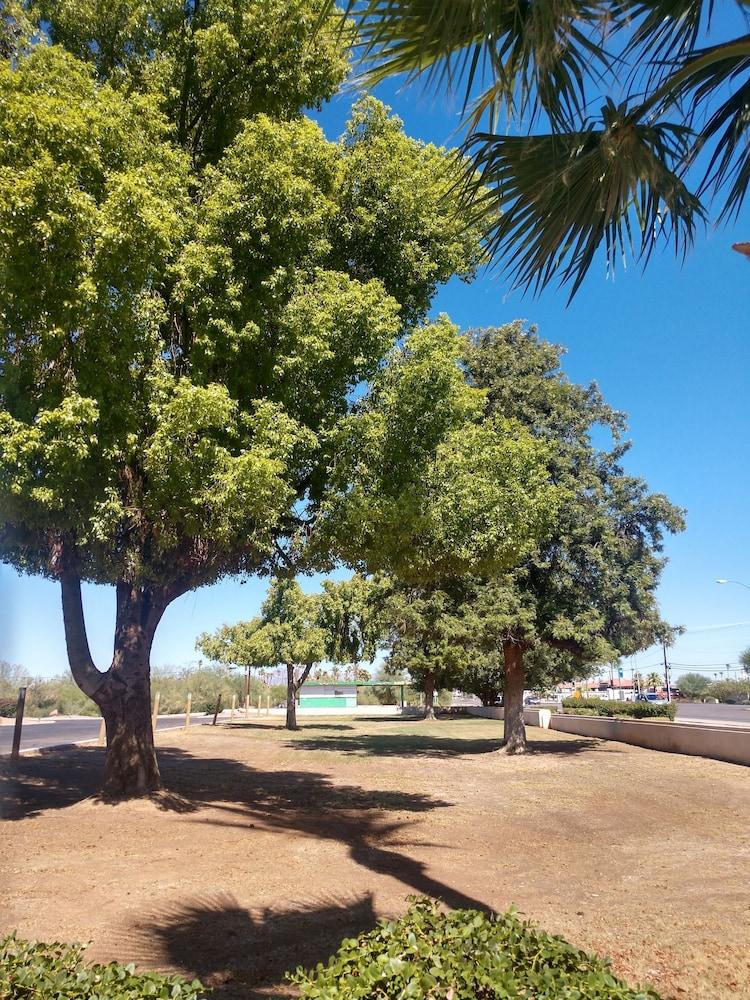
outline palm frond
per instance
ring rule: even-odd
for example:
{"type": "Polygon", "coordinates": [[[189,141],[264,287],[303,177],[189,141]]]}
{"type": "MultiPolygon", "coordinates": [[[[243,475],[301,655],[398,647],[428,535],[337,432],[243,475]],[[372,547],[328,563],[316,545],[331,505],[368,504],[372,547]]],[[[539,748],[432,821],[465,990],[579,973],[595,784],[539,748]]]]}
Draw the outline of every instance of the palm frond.
{"type": "Polygon", "coordinates": [[[473,126],[488,111],[492,121],[503,104],[511,114],[522,114],[530,107],[541,109],[553,120],[579,113],[584,102],[584,82],[590,74],[596,75],[609,64],[599,31],[607,9],[606,0],[362,0],[348,0],[343,11],[358,25],[359,51],[366,85],[374,85],[390,75],[403,74],[410,80],[418,76],[431,88],[463,93],[464,107],[468,106],[476,84],[483,91],[472,107],[470,121],[473,126]]]}
{"type": "Polygon", "coordinates": [[[602,110],[602,120],[576,132],[520,137],[478,133],[466,142],[475,172],[467,183],[468,201],[477,217],[486,219],[488,251],[499,260],[515,285],[540,291],[555,277],[570,285],[572,298],[601,247],[609,267],[614,268],[618,256],[648,257],[659,237],[672,236],[677,252],[684,254],[694,239],[696,223],[705,219],[704,208],[676,173],[688,150],[692,133],[682,125],[642,121],[637,108],[634,112],[609,100],[602,110]]]}
{"type": "Polygon", "coordinates": [[[737,215],[750,186],[750,34],[725,43],[699,50],[668,78],[649,102],[651,106],[659,102],[664,106],[674,103],[689,104],[694,118],[707,108],[709,117],[698,131],[693,156],[713,144],[713,150],[698,192],[710,191],[715,194],[728,187],[728,193],[719,218],[737,215]],[[727,88],[731,91],[729,97],[724,98],[727,88]]]}

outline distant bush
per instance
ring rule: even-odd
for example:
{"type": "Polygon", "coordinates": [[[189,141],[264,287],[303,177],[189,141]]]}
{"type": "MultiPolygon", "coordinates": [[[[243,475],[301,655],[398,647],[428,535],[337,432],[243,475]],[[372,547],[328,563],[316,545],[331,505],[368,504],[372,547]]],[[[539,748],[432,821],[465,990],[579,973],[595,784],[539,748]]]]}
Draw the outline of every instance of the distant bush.
{"type": "Polygon", "coordinates": [[[703,693],[701,697],[708,697],[715,698],[720,702],[724,703],[728,702],[749,701],[748,697],[750,692],[750,677],[746,680],[731,680],[717,681],[710,684],[703,693]]]}
{"type": "Polygon", "coordinates": [[[513,909],[494,918],[474,910],[456,910],[445,914],[430,899],[415,900],[405,915],[395,922],[381,921],[375,930],[344,941],[328,963],[308,972],[300,968],[290,978],[300,989],[300,997],[324,1000],[354,1000],[364,998],[427,1000],[450,997],[454,1000],[495,1000],[527,997],[536,1000],[658,1000],[658,994],[649,988],[634,989],[615,977],[606,961],[578,950],[559,937],[545,933],[533,923],[521,920],[513,909]]]}
{"type": "Polygon", "coordinates": [[[158,1000],[198,1000],[208,994],[197,979],[190,982],[178,976],[166,976],[152,972],[136,973],[132,965],[124,966],[114,963],[106,965],[86,965],[82,957],[83,949],[78,945],[47,944],[23,941],[12,935],[0,940],[0,996],[21,1000],[38,1000],[43,997],[52,1000],[158,1000]]]}
{"type": "Polygon", "coordinates": [[[676,685],[681,695],[687,698],[699,698],[705,694],[707,689],[710,685],[710,680],[703,675],[694,672],[690,672],[680,676],[676,681],[676,685]]]}
{"type": "Polygon", "coordinates": [[[0,698],[0,717],[7,718],[12,718],[15,716],[17,703],[17,699],[4,698],[0,698]]]}
{"type": "Polygon", "coordinates": [[[582,699],[568,698],[563,700],[562,704],[566,714],[591,715],[607,717],[618,717],[642,719],[657,718],[666,718],[674,721],[677,706],[673,703],[668,703],[661,705],[645,702],[623,702],[604,699],[592,698],[582,699]]]}

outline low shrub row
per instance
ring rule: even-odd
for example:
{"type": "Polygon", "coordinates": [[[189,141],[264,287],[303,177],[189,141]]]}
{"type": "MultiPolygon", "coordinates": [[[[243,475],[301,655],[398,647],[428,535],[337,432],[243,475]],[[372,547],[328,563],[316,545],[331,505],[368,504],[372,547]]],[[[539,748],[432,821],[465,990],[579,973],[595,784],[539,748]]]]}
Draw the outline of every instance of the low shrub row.
{"type": "MultiPolygon", "coordinates": [[[[494,917],[471,909],[443,913],[434,901],[415,898],[403,918],[391,922],[381,921],[373,931],[343,941],[337,953],[327,962],[307,972],[301,968],[286,977],[299,988],[301,998],[321,1000],[356,1000],[363,997],[384,1000],[529,1000],[660,1000],[651,988],[632,988],[613,975],[608,962],[584,952],[519,917],[513,909],[494,917]]],[[[133,966],[83,964],[81,947],[27,943],[12,936],[0,942],[0,996],[23,1000],[144,1000],[148,998],[199,1000],[208,994],[199,981],[152,973],[135,973],[133,966]]]]}
{"type": "Polygon", "coordinates": [[[132,965],[123,966],[115,963],[104,965],[84,963],[80,946],[27,942],[13,935],[0,940],[0,997],[16,1000],[143,1000],[199,1000],[207,994],[198,979],[190,982],[179,976],[167,976],[152,972],[136,973],[132,965]]]}
{"type": "Polygon", "coordinates": [[[563,938],[545,933],[533,923],[522,920],[513,909],[493,917],[474,910],[457,910],[444,914],[432,900],[416,899],[402,918],[393,922],[381,921],[375,930],[345,941],[325,966],[321,962],[312,972],[299,969],[289,979],[300,988],[300,997],[321,1000],[356,1000],[362,998],[429,1000],[449,997],[454,1000],[513,1000],[532,997],[536,1000],[658,1000],[658,995],[648,988],[634,989],[614,976],[607,962],[571,946],[563,938]]]}
{"type": "Polygon", "coordinates": [[[636,702],[617,701],[595,698],[569,698],[563,700],[562,705],[565,713],[569,714],[588,715],[642,719],[658,718],[674,720],[677,706],[673,703],[668,703],[660,705],[647,702],[636,702]]]}

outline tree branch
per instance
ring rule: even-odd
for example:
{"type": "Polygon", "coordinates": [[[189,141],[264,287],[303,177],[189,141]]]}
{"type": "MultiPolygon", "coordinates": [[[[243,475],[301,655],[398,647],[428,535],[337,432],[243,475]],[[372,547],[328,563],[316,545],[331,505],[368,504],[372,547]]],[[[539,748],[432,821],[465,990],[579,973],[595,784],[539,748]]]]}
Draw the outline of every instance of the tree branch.
{"type": "Polygon", "coordinates": [[[544,642],[551,647],[560,651],[567,652],[576,657],[582,657],[584,654],[584,649],[582,645],[576,641],[571,639],[558,639],[546,635],[542,637],[544,642]]]}
{"type": "Polygon", "coordinates": [[[89,697],[93,699],[105,680],[106,675],[97,669],[92,659],[88,643],[82,602],[80,577],[69,573],[63,573],[60,577],[64,627],[69,665],[75,681],[82,691],[89,697]]]}
{"type": "Polygon", "coordinates": [[[299,690],[304,683],[308,676],[314,664],[312,662],[307,664],[306,664],[304,669],[299,679],[295,683],[294,687],[295,693],[299,690]]]}

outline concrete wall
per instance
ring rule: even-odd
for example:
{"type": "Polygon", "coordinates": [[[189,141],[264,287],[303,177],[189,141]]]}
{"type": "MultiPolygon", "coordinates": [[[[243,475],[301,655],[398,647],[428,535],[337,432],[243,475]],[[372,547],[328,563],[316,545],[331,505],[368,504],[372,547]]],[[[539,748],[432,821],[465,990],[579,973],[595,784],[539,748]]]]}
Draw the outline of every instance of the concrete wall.
{"type": "MultiPolygon", "coordinates": [[[[526,725],[543,728],[549,728],[549,721],[552,713],[547,709],[526,708],[524,711],[524,721],[526,725]]],[[[470,707],[466,710],[471,715],[484,718],[502,720],[504,719],[504,709],[501,707],[470,707]]]]}
{"type": "MultiPolygon", "coordinates": [[[[546,709],[526,708],[524,712],[524,721],[528,726],[545,728],[576,735],[616,741],[660,751],[700,756],[750,766],[750,729],[740,729],[736,727],[714,727],[704,724],[696,724],[616,719],[592,716],[581,716],[553,713],[546,709]]],[[[472,708],[467,709],[470,715],[503,720],[503,708],[472,708]]]]}
{"type": "Polygon", "coordinates": [[[701,756],[739,764],[750,765],[750,729],[714,727],[681,723],[613,719],[600,717],[553,714],[548,728],[567,733],[612,740],[655,750],[701,756]]]}

